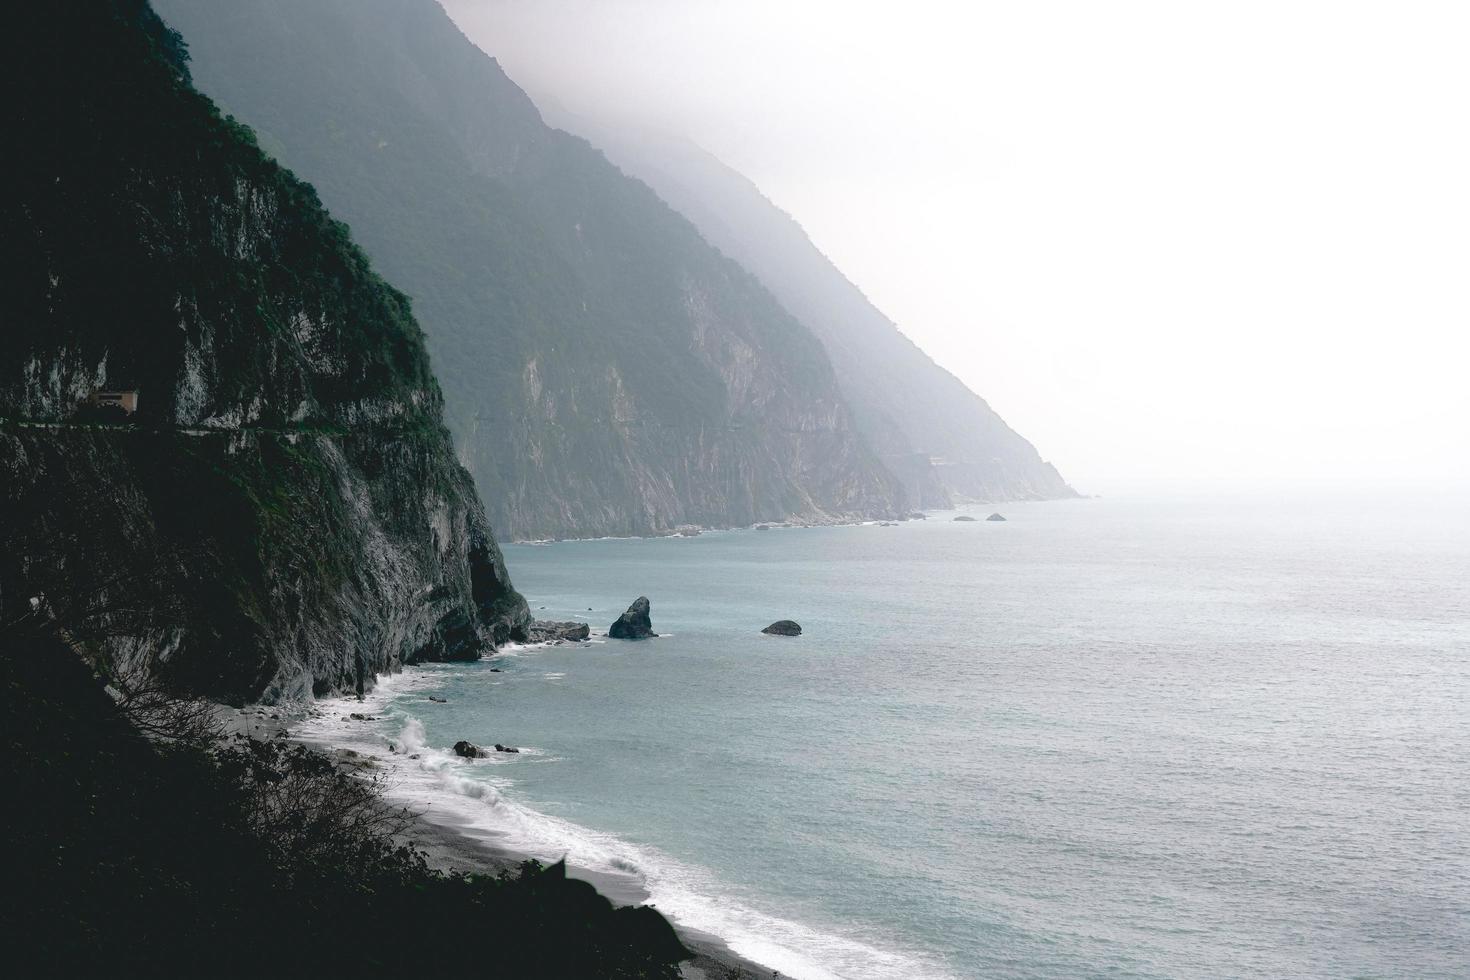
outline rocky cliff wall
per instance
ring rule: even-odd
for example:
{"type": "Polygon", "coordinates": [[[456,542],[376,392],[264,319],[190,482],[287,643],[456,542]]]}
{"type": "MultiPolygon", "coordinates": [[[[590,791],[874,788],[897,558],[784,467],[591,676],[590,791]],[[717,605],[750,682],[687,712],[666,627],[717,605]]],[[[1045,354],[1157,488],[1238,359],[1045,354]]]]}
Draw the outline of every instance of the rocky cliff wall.
{"type": "Polygon", "coordinates": [[[257,149],[252,133],[226,119],[192,89],[179,42],[140,0],[31,6],[9,17],[5,47],[8,96],[0,113],[11,144],[26,147],[0,188],[0,561],[0,614],[43,601],[104,669],[227,700],[280,699],[370,685],[375,674],[417,660],[468,658],[523,631],[530,615],[512,586],[468,474],[459,466],[442,419],[442,400],[407,299],[381,281],[312,191],[257,149]],[[138,390],[139,411],[124,419],[80,407],[99,387],[138,390]]]}

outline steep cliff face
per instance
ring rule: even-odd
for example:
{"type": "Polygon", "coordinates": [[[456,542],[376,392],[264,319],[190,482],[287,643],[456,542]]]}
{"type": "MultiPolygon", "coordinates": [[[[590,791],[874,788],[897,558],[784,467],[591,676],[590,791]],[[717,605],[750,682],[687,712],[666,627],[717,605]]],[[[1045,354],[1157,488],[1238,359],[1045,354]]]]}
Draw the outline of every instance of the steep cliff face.
{"type": "Polygon", "coordinates": [[[5,132],[20,153],[0,189],[0,271],[4,300],[0,350],[0,611],[8,613],[42,600],[105,669],[229,700],[276,699],[370,685],[374,674],[414,660],[467,658],[523,630],[530,617],[508,576],[468,476],[457,463],[441,414],[441,397],[406,299],[381,281],[312,191],[259,151],[250,132],[225,119],[190,86],[181,46],[141,0],[28,6],[7,18],[5,132]],[[125,420],[78,408],[94,390],[137,390],[139,410],[125,420]]]}
{"type": "Polygon", "coordinates": [[[532,104],[491,59],[464,38],[434,0],[162,0],[161,13],[189,40],[200,87],[259,130],[264,146],[318,187],[329,207],[348,220],[379,268],[410,293],[428,335],[460,455],[477,480],[498,531],[513,538],[656,533],[684,524],[741,525],[764,520],[838,520],[891,515],[901,506],[902,489],[861,440],[823,348],[749,273],[721,255],[644,185],[623,175],[584,141],[547,127],[532,104]]]}
{"type": "Polygon", "coordinates": [[[863,435],[888,468],[903,479],[913,506],[945,506],[952,500],[1054,499],[1076,496],[1054,467],[977,395],[918,348],[817,249],[798,223],[765,197],[753,183],[696,146],[680,140],[566,114],[551,117],[554,123],[589,139],[628,173],[648,183],[661,197],[691,221],[710,242],[758,276],[787,309],[822,340],[863,435]]]}

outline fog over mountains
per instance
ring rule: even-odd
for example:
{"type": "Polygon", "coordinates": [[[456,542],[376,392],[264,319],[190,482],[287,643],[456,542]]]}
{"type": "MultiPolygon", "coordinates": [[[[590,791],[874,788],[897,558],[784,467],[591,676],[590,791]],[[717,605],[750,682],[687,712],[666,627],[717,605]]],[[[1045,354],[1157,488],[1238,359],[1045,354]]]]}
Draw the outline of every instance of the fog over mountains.
{"type": "Polygon", "coordinates": [[[889,517],[958,499],[1065,497],[1072,492],[1023,439],[904,339],[806,242],[799,230],[737,178],[714,168],[706,185],[683,197],[665,183],[664,199],[614,166],[591,144],[547,125],[525,93],[463,35],[434,0],[164,1],[159,10],[189,43],[199,87],[258,133],[262,146],[315,185],[327,206],[346,220],[383,273],[412,298],[446,396],[446,414],[462,459],[475,478],[497,534],[510,539],[662,533],[684,526],[739,526],[761,521],[822,522],[889,517]],[[766,224],[741,241],[721,233],[715,215],[753,208],[766,224]]]}
{"type": "Polygon", "coordinates": [[[752,182],[688,140],[629,125],[615,126],[551,109],[550,121],[588,138],[625,171],[645,181],[698,227],[707,240],[757,274],[788,310],[822,340],[865,437],[889,469],[904,480],[912,505],[941,508],[963,500],[1052,499],[1074,495],[1053,466],[996,414],[987,403],[910,341],[813,243],[798,223],[763,195],[752,182]]]}

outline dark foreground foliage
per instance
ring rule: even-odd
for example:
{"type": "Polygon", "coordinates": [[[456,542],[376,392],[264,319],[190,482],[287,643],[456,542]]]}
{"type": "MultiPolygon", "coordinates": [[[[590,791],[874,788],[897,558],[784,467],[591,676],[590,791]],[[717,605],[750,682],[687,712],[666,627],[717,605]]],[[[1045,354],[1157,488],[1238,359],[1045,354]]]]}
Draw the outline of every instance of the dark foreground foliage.
{"type": "Polygon", "coordinates": [[[685,951],[665,919],[648,908],[615,908],[587,883],[566,879],[563,866],[524,865],[519,875],[496,878],[437,873],[391,835],[404,816],[386,806],[371,785],[338,771],[322,757],[297,747],[240,739],[214,748],[199,739],[199,716],[186,705],[163,706],[151,697],[134,698],[125,714],[90,670],[38,617],[0,630],[0,772],[9,802],[0,812],[0,939],[11,975],[207,976],[244,975],[527,977],[674,977],[685,951]]]}

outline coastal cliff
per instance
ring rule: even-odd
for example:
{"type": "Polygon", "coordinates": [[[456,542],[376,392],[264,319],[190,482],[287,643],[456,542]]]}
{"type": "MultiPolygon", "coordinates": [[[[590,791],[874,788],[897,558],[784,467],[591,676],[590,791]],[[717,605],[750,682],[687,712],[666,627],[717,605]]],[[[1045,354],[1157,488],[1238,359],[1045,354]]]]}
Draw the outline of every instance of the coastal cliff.
{"type": "Polygon", "coordinates": [[[862,436],[890,471],[904,482],[909,507],[947,508],[956,502],[1060,499],[1078,496],[1058,472],[982,398],[917,347],[817,247],[797,221],[764,196],[752,182],[691,142],[642,131],[626,124],[612,125],[567,113],[550,116],[553,123],[588,139],[628,173],[648,183],[661,197],[693,223],[710,243],[754,273],[792,314],[822,340],[862,436]]]}
{"type": "Polygon", "coordinates": [[[278,700],[371,686],[375,674],[422,660],[474,659],[481,650],[524,633],[530,614],[512,585],[469,476],[458,463],[442,419],[442,399],[407,299],[384,283],[308,187],[259,150],[250,131],[223,116],[191,86],[183,44],[140,0],[116,0],[102,5],[24,5],[8,17],[4,127],[17,153],[0,192],[4,327],[0,332],[0,610],[8,617],[44,609],[108,676],[142,678],[223,701],[278,700]],[[136,392],[136,412],[106,412],[83,404],[101,389],[136,392]]]}
{"type": "Polygon", "coordinates": [[[497,532],[509,539],[665,533],[685,525],[742,526],[761,521],[832,522],[899,515],[903,488],[864,443],[823,346],[752,275],[708,245],[692,225],[584,141],[547,126],[528,97],[429,0],[161,0],[159,10],[189,43],[200,87],[258,130],[264,147],[315,185],[332,211],[348,220],[377,267],[412,296],[447,397],[447,416],[460,457],[475,477],[497,532]]]}

